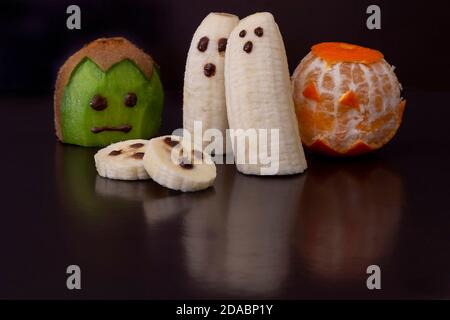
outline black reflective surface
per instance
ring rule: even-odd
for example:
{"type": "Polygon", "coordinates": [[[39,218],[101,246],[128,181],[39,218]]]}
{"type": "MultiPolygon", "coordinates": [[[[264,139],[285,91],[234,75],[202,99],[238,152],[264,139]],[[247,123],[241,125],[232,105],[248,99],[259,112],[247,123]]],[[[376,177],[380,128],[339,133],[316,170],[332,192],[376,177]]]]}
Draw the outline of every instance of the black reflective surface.
{"type": "MultiPolygon", "coordinates": [[[[450,112],[446,106],[450,93],[409,93],[404,123],[397,137],[380,152],[356,159],[335,159],[308,155],[309,168],[305,174],[291,177],[260,178],[239,174],[232,165],[220,165],[214,188],[201,192],[185,194],[168,190],[152,182],[127,182],[108,180],[96,176],[93,160],[94,149],[63,145],[56,142],[53,133],[51,99],[8,98],[0,100],[4,113],[1,161],[2,179],[0,298],[137,298],[289,298],[450,298],[450,229],[449,180],[450,142],[447,125],[450,112]],[[82,291],[66,290],[66,266],[78,264],[82,271],[82,291]],[[372,264],[380,265],[382,273],[382,290],[371,291],[366,288],[366,267],[372,264]]],[[[168,94],[162,132],[167,133],[181,124],[181,93],[168,94]]]]}

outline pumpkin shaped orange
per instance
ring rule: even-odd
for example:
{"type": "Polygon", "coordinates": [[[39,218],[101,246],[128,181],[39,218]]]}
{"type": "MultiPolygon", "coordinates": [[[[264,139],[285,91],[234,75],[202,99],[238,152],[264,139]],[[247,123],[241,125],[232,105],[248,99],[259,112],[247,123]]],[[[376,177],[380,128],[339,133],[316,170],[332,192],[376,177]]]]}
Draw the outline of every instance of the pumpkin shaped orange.
{"type": "Polygon", "coordinates": [[[401,86],[394,72],[394,68],[385,61],[382,53],[376,50],[346,43],[330,42],[325,42],[312,47],[311,51],[299,64],[292,76],[293,94],[302,142],[312,150],[331,155],[342,156],[356,155],[369,152],[380,148],[393,138],[400,125],[406,101],[401,98],[401,86]]]}

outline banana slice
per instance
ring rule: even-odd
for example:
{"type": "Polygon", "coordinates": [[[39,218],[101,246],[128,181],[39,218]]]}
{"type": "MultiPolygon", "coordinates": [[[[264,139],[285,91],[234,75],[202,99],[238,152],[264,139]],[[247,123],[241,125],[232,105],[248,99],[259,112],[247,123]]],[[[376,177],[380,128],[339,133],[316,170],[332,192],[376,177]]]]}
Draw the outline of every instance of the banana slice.
{"type": "MultiPolygon", "coordinates": [[[[278,141],[267,141],[266,150],[279,149],[276,153],[277,159],[274,160],[277,170],[269,171],[264,170],[267,166],[261,158],[253,163],[248,162],[244,163],[239,162],[239,150],[233,142],[233,149],[238,171],[246,174],[265,175],[279,175],[300,173],[306,169],[307,165],[299,135],[299,131],[291,91],[291,86],[287,60],[282,37],[272,14],[265,12],[254,14],[242,19],[230,34],[225,59],[225,80],[226,98],[228,119],[230,128],[241,131],[231,138],[246,139],[245,132],[249,130],[267,130],[268,134],[277,128],[279,137],[278,141]]],[[[249,147],[245,147],[243,153],[245,153],[245,159],[249,158],[249,147]]],[[[260,153],[256,155],[260,158],[260,153]]]]}
{"type": "Polygon", "coordinates": [[[112,179],[125,180],[139,180],[150,179],[143,165],[143,160],[145,149],[148,143],[148,140],[138,139],[133,139],[112,144],[98,151],[94,157],[97,171],[100,176],[112,179]]]}
{"type": "Polygon", "coordinates": [[[178,136],[162,136],[150,140],[146,149],[144,157],[144,166],[151,178],[159,184],[168,188],[185,192],[190,191],[196,191],[208,188],[213,184],[216,177],[216,167],[210,156],[206,152],[202,152],[198,147],[195,148],[178,136]]]}
{"type": "MultiPolygon", "coordinates": [[[[183,104],[183,127],[190,132],[192,137],[194,134],[194,121],[202,121],[202,131],[209,129],[215,129],[220,130],[222,139],[213,143],[211,148],[205,151],[213,151],[217,154],[226,153],[225,144],[226,131],[228,124],[226,109],[224,75],[224,58],[229,34],[237,24],[239,20],[237,16],[224,13],[210,13],[201,23],[194,34],[187,57],[184,81],[183,104]]],[[[210,144],[212,142],[205,141],[203,147],[210,144]]]]}

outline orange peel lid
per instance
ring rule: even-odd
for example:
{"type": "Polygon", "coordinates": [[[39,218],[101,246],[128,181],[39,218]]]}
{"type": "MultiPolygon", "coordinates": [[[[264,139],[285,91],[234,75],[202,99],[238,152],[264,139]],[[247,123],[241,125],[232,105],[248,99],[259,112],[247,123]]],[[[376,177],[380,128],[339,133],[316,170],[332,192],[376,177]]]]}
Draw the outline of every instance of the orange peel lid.
{"type": "Polygon", "coordinates": [[[320,102],[320,95],[314,82],[312,82],[307,86],[306,86],[303,92],[304,97],[320,102]]]}
{"type": "Polygon", "coordinates": [[[359,63],[368,64],[374,63],[379,61],[384,58],[383,54],[380,51],[356,45],[346,43],[338,42],[325,42],[312,46],[311,50],[313,54],[319,57],[324,60],[329,64],[335,64],[341,62],[359,63]]]}

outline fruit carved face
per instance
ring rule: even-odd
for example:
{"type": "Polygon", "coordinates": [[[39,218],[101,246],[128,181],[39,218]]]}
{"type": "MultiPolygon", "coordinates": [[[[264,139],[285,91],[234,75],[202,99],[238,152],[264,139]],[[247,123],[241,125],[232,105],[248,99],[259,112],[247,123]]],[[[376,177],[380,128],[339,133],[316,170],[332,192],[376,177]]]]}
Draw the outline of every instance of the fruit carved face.
{"type": "Polygon", "coordinates": [[[129,59],[124,59],[113,65],[106,71],[102,70],[95,62],[88,58],[84,58],[71,73],[70,80],[65,88],[61,106],[61,129],[64,142],[85,146],[102,146],[123,140],[142,138],[149,138],[157,133],[160,126],[163,100],[163,88],[157,71],[155,67],[149,80],[135,63],[129,59]]]}
{"type": "Polygon", "coordinates": [[[304,144],[314,151],[336,156],[350,156],[370,152],[380,148],[393,138],[399,127],[402,120],[405,103],[401,96],[401,86],[394,72],[393,67],[384,60],[381,52],[371,49],[345,43],[322,43],[312,47],[311,51],[301,62],[292,75],[293,87],[293,98],[295,103],[301,138],[304,144]]]}

